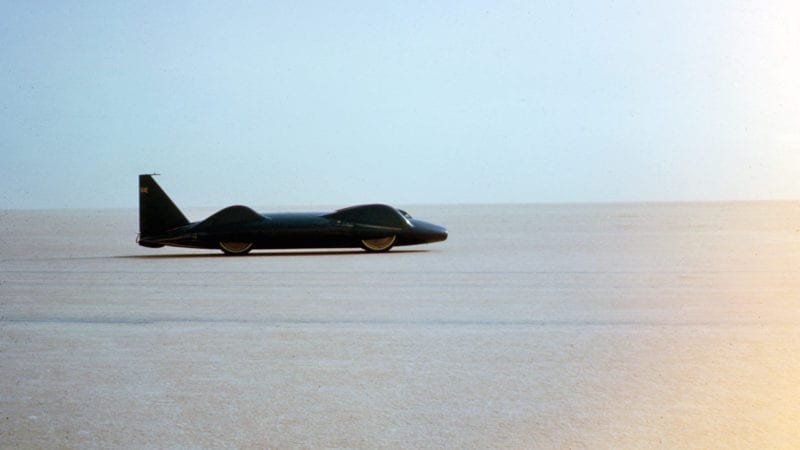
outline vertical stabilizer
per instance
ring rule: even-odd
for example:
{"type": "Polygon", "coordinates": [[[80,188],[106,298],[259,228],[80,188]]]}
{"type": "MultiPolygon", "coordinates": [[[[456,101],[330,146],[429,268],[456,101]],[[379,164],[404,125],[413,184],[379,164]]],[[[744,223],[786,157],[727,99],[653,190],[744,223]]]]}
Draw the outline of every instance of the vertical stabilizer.
{"type": "Polygon", "coordinates": [[[189,222],[183,214],[155,181],[152,175],[139,175],[139,215],[140,225],[139,230],[142,237],[155,235],[177,227],[187,225],[189,222]]]}

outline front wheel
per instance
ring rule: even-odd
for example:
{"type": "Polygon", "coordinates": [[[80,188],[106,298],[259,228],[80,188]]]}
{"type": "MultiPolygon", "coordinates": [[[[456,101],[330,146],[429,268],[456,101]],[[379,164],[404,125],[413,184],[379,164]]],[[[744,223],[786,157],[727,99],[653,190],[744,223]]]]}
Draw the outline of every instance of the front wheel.
{"type": "Polygon", "coordinates": [[[386,252],[390,250],[394,245],[397,237],[393,235],[388,237],[371,239],[365,239],[361,241],[361,247],[365,250],[369,252],[386,252]]]}
{"type": "Polygon", "coordinates": [[[220,249],[227,255],[245,255],[250,251],[253,246],[253,242],[240,242],[220,241],[219,244],[220,249]]]}

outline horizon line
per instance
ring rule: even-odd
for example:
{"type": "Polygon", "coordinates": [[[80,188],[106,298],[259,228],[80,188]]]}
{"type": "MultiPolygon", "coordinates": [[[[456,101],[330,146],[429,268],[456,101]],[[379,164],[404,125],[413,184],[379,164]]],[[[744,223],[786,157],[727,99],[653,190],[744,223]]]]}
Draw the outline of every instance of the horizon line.
{"type": "MultiPolygon", "coordinates": [[[[582,201],[538,201],[522,202],[518,201],[498,202],[450,202],[440,203],[424,202],[420,203],[410,202],[398,202],[397,205],[426,207],[445,206],[520,206],[524,205],[559,206],[600,205],[661,205],[684,204],[715,204],[738,203],[800,203],[800,198],[772,198],[768,199],[725,199],[703,200],[606,200],[598,201],[594,200],[582,201]]],[[[138,210],[138,206],[78,206],[44,207],[39,206],[27,207],[0,207],[0,211],[57,211],[138,210]]],[[[343,208],[363,203],[357,203],[338,206],[330,204],[264,204],[259,206],[286,208],[343,208]]],[[[224,208],[228,206],[212,205],[181,206],[182,210],[197,209],[207,209],[224,208]]]]}

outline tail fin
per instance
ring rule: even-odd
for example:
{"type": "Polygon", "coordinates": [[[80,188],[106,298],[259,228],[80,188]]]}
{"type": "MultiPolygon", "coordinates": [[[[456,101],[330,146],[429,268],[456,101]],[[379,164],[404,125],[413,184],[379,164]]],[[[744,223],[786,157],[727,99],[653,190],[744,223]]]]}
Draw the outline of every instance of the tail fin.
{"type": "Polygon", "coordinates": [[[139,230],[141,236],[152,236],[174,228],[189,224],[188,220],[156,182],[151,175],[139,175],[139,230]]]}

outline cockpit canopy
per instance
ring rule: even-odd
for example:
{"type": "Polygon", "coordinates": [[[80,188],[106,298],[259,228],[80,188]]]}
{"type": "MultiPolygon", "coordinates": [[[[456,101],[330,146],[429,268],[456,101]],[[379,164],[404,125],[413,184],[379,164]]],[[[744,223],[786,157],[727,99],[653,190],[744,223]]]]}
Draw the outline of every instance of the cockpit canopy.
{"type": "Polygon", "coordinates": [[[410,216],[406,213],[387,205],[377,204],[371,205],[362,205],[342,209],[330,214],[326,215],[326,217],[347,222],[389,227],[404,228],[410,226],[410,216]]]}

